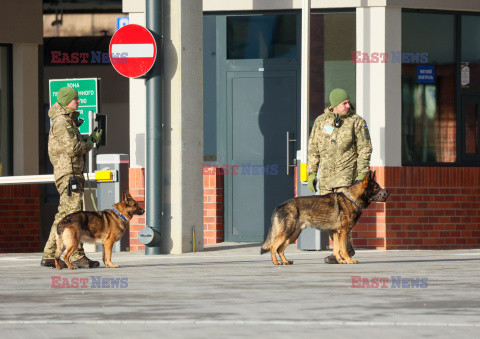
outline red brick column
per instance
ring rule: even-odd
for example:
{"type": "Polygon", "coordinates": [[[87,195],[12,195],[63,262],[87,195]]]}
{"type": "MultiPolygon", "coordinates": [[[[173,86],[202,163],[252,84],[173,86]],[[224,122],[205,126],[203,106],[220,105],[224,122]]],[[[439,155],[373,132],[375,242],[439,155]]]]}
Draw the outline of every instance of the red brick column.
{"type": "Polygon", "coordinates": [[[40,238],[41,236],[40,210],[40,187],[37,183],[30,185],[0,185],[0,253],[9,253],[38,252],[42,250],[40,238]]]}
{"type": "Polygon", "coordinates": [[[212,244],[219,243],[224,241],[224,209],[223,182],[224,178],[222,169],[217,167],[204,164],[203,168],[204,198],[204,215],[203,219],[204,225],[204,244],[212,244]]]}
{"type": "MultiPolygon", "coordinates": [[[[145,168],[129,168],[129,191],[132,196],[139,204],[143,208],[145,208],[145,168]]],[[[129,251],[145,250],[145,245],[141,244],[138,239],[138,233],[141,229],[145,227],[145,215],[140,216],[134,216],[130,223],[130,244],[129,251]]]]}

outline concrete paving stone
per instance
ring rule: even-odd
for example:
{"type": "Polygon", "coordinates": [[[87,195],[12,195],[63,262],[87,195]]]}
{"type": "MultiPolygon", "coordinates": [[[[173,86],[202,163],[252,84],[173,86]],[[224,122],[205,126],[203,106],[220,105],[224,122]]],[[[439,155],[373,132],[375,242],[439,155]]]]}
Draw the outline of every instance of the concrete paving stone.
{"type": "MultiPolygon", "coordinates": [[[[103,264],[97,269],[58,270],[39,266],[41,254],[0,254],[0,337],[33,338],[109,338],[151,338],[241,338],[245,337],[280,338],[304,338],[321,335],[332,337],[368,337],[384,335],[391,337],[426,337],[447,338],[455,336],[477,336],[480,332],[480,293],[478,292],[480,249],[440,251],[358,251],[354,258],[361,262],[357,265],[329,265],[322,262],[328,251],[300,251],[293,244],[287,248],[286,256],[295,263],[289,266],[273,266],[269,254],[259,255],[260,243],[223,243],[209,246],[202,252],[173,255],[145,256],[143,251],[114,253],[112,261],[121,267],[117,269],[106,269],[103,264]],[[382,288],[357,288],[351,287],[373,283],[372,278],[388,280],[382,288]],[[409,279],[423,279],[423,288],[413,288],[409,279]],[[77,288],[57,288],[75,282],[79,283],[77,288]],[[392,279],[399,281],[399,285],[392,284],[392,279]]],[[[89,253],[91,259],[101,260],[101,253],[89,253]]]]}

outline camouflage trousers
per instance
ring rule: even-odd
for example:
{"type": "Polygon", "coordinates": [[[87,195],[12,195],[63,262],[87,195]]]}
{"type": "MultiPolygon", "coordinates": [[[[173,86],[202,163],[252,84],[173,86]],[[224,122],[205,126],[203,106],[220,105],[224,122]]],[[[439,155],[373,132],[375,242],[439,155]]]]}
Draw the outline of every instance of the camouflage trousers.
{"type": "MultiPolygon", "coordinates": [[[[320,187],[319,190],[319,195],[325,195],[331,193],[341,193],[346,191],[348,187],[328,188],[320,187]]],[[[351,232],[348,232],[347,239],[347,252],[351,253],[353,251],[354,254],[354,251],[351,238],[351,232]]],[[[329,231],[329,235],[331,240],[333,241],[333,237],[334,231],[329,231]]]]}
{"type": "MultiPolygon", "coordinates": [[[[53,259],[57,248],[56,243],[57,226],[60,221],[67,215],[71,213],[83,210],[83,186],[79,184],[80,188],[78,192],[72,192],[69,197],[65,188],[60,194],[60,199],[57,213],[53,222],[48,240],[45,246],[44,251],[42,258],[45,259],[53,259]]],[[[74,251],[70,258],[71,261],[75,261],[85,256],[85,253],[81,242],[78,249],[74,251]]],[[[61,185],[60,187],[66,187],[67,183],[66,182],[65,186],[61,185]]]]}

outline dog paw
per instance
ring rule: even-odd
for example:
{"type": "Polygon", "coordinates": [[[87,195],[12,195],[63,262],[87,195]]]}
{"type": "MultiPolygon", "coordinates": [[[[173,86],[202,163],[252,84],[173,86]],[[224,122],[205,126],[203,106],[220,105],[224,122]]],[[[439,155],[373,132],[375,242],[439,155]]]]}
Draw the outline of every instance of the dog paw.
{"type": "Polygon", "coordinates": [[[293,263],[293,261],[285,261],[287,262],[283,262],[283,264],[288,265],[292,265],[293,263]]]}
{"type": "Polygon", "coordinates": [[[278,262],[273,262],[274,265],[283,265],[283,263],[281,262],[276,261],[278,262]]]}
{"type": "Polygon", "coordinates": [[[120,266],[116,265],[110,264],[112,265],[108,265],[105,267],[110,268],[117,268],[120,266]]]}
{"type": "Polygon", "coordinates": [[[348,264],[358,264],[358,261],[356,260],[354,260],[350,258],[348,259],[347,259],[344,261],[348,264]]]}
{"type": "Polygon", "coordinates": [[[78,268],[72,265],[72,267],[68,267],[70,268],[68,269],[75,270],[78,268]]]}

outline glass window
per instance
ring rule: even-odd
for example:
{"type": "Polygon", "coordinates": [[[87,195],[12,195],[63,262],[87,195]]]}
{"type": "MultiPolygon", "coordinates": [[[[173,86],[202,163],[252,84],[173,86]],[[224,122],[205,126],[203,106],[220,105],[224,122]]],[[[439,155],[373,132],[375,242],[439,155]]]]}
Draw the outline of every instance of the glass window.
{"type": "Polygon", "coordinates": [[[264,59],[287,58],[296,58],[296,31],[296,14],[289,15],[269,15],[247,16],[229,16],[227,19],[227,59],[264,59]]]}
{"type": "Polygon", "coordinates": [[[464,129],[465,137],[465,150],[467,154],[475,154],[479,153],[479,122],[478,118],[479,104],[469,103],[465,105],[465,131],[464,129]]]}
{"type": "Polygon", "coordinates": [[[402,17],[402,57],[402,90],[402,161],[409,163],[446,162],[455,162],[457,158],[456,147],[455,77],[454,36],[454,15],[425,13],[415,13],[403,12],[402,17]],[[419,58],[412,58],[418,54],[419,58]]]}
{"type": "Polygon", "coordinates": [[[461,17],[462,25],[461,45],[462,79],[462,87],[480,88],[480,45],[479,41],[480,33],[480,16],[469,16],[465,15],[461,17]]]}
{"type": "Polygon", "coordinates": [[[356,102],[356,64],[352,62],[352,53],[356,48],[356,17],[355,13],[329,13],[327,14],[311,14],[310,68],[310,127],[312,127],[315,120],[324,110],[329,104],[329,95],[332,90],[336,88],[341,88],[346,90],[350,97],[352,103],[356,102]]]}
{"type": "Polygon", "coordinates": [[[0,175],[4,176],[11,175],[11,171],[12,137],[11,133],[12,129],[12,119],[11,96],[11,46],[0,45],[0,175]]]}

